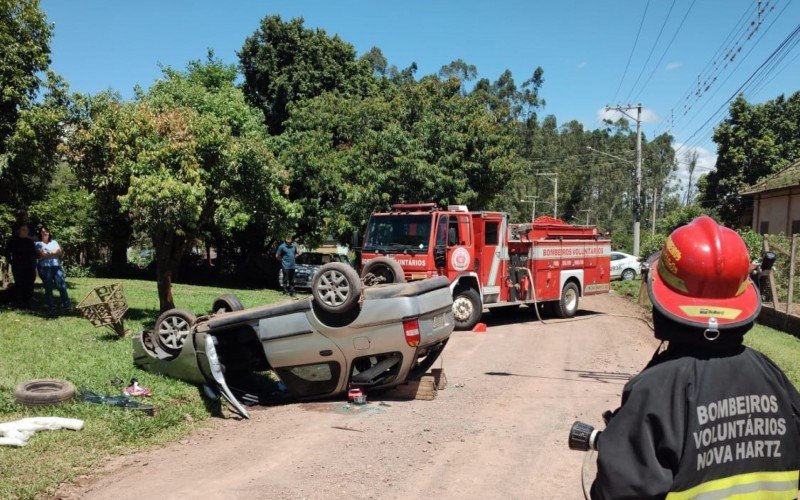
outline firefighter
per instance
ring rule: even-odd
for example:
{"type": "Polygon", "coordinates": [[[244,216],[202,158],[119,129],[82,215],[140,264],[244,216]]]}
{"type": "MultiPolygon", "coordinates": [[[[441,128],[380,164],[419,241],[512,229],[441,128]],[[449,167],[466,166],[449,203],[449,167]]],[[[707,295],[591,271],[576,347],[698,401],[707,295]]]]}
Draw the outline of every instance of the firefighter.
{"type": "Polygon", "coordinates": [[[740,235],[705,216],[673,231],[648,276],[647,289],[652,302],[655,337],[669,343],[623,390],[621,407],[610,416],[605,430],[597,437],[598,471],[590,493],[593,498],[778,498],[796,498],[800,473],[800,395],[785,375],[768,357],[743,345],[743,337],[751,328],[761,308],[760,296],[748,275],[749,262],[747,249],[740,235]]]}

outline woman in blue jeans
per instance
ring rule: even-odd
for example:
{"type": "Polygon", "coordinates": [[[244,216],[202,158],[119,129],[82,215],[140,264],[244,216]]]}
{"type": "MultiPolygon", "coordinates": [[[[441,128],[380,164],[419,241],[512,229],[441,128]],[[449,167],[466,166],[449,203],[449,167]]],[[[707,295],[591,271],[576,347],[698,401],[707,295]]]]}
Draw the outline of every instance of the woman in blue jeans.
{"type": "Polygon", "coordinates": [[[71,307],[66,288],[65,274],[61,264],[61,257],[63,252],[57,241],[52,239],[50,231],[47,226],[42,226],[40,230],[40,241],[36,243],[36,247],[38,254],[38,269],[39,275],[43,282],[47,301],[50,312],[54,312],[54,305],[53,288],[58,289],[61,301],[61,308],[63,312],[68,312],[71,307]]]}

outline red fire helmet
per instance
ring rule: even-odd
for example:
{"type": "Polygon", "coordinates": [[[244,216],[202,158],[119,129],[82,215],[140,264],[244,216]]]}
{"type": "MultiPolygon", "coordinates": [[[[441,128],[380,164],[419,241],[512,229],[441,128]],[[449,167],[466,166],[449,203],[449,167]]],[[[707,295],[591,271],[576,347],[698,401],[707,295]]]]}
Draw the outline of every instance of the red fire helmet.
{"type": "Polygon", "coordinates": [[[735,231],[719,225],[710,217],[702,216],[672,232],[648,277],[648,292],[653,305],[669,319],[693,327],[721,330],[741,326],[754,321],[761,308],[760,296],[754,284],[749,278],[749,253],[743,240],[735,231]]]}

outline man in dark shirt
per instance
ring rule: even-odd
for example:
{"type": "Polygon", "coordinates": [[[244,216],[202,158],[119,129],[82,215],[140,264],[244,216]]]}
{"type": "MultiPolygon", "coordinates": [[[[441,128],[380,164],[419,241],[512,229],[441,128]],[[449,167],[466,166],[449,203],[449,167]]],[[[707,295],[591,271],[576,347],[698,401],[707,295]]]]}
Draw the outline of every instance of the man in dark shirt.
{"type": "Polygon", "coordinates": [[[30,309],[32,305],[33,288],[36,275],[36,265],[37,255],[34,241],[29,237],[27,224],[22,224],[15,227],[14,235],[9,239],[5,251],[6,258],[11,265],[12,272],[14,279],[14,286],[11,291],[12,299],[16,306],[21,308],[30,309]]]}
{"type": "Polygon", "coordinates": [[[742,345],[744,335],[750,330],[761,308],[760,295],[749,277],[749,260],[746,246],[738,234],[705,216],[672,232],[657,261],[653,263],[647,278],[648,293],[652,303],[655,337],[670,342],[667,349],[653,358],[646,368],[624,387],[621,406],[608,421],[607,428],[597,437],[598,473],[591,491],[592,498],[606,499],[697,498],[796,498],[800,476],[800,395],[784,373],[764,355],[742,345]]]}
{"type": "Polygon", "coordinates": [[[291,296],[295,295],[294,283],[295,269],[296,265],[295,260],[298,253],[298,246],[293,242],[293,238],[290,234],[278,248],[276,253],[276,257],[281,263],[283,278],[282,286],[285,293],[291,296]]]}

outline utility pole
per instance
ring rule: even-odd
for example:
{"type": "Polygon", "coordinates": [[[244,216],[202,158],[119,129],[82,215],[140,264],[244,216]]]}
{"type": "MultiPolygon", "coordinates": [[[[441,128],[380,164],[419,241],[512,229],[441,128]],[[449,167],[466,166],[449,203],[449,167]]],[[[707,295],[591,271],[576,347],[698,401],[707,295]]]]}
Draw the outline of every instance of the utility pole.
{"type": "Polygon", "coordinates": [[[581,212],[586,212],[586,226],[589,226],[590,218],[590,213],[593,211],[590,209],[582,209],[581,212]]]}
{"type": "Polygon", "coordinates": [[[535,218],[535,213],[536,204],[538,197],[534,196],[527,195],[522,199],[520,201],[528,203],[532,203],[531,223],[535,218]]]}
{"type": "Polygon", "coordinates": [[[558,219],[558,174],[555,172],[544,172],[540,173],[536,173],[535,175],[540,176],[550,177],[554,179],[554,190],[553,213],[553,217],[558,219]]]}
{"type": "Polygon", "coordinates": [[[642,103],[636,105],[614,106],[616,107],[606,106],[606,110],[616,110],[636,121],[637,126],[636,149],[634,201],[633,212],[634,225],[633,226],[633,254],[638,257],[640,249],[640,230],[641,208],[641,189],[642,171],[641,167],[642,159],[642,132],[641,127],[642,103]],[[637,111],[636,117],[631,116],[627,111],[635,108],[637,111]]]}

